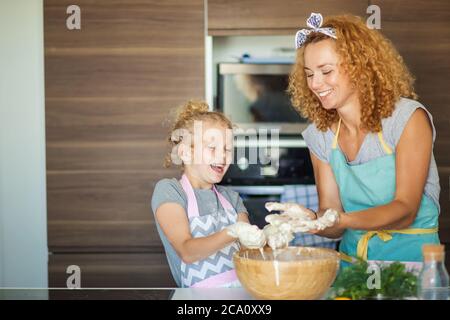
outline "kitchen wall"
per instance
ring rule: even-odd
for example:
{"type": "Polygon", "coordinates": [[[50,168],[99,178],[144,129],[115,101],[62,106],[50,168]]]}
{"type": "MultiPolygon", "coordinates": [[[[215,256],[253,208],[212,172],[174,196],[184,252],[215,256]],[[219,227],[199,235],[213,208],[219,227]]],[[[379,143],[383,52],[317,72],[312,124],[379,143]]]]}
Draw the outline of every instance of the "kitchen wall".
{"type": "Polygon", "coordinates": [[[0,165],[0,287],[47,287],[47,257],[45,155],[44,90],[43,47],[43,12],[42,0],[1,0],[0,5],[0,165]]]}
{"type": "Polygon", "coordinates": [[[150,206],[154,186],[162,177],[179,177],[179,169],[163,169],[163,161],[169,149],[166,140],[169,127],[167,120],[171,110],[189,99],[204,99],[204,50],[205,27],[204,18],[204,0],[119,0],[77,0],[81,15],[80,30],[68,30],[66,26],[66,10],[73,0],[44,0],[45,78],[48,242],[49,252],[49,286],[65,288],[67,279],[66,268],[72,264],[81,268],[81,287],[169,287],[174,285],[150,206]]]}

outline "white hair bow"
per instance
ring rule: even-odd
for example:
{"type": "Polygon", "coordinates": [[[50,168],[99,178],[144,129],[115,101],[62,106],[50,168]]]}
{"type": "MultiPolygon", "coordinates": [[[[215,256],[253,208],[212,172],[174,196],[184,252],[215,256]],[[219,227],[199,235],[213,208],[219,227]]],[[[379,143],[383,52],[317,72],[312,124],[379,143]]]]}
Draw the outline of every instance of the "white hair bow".
{"type": "Polygon", "coordinates": [[[337,39],[335,29],[329,27],[325,28],[321,28],[323,21],[323,16],[319,13],[311,13],[310,17],[307,20],[307,25],[310,29],[305,28],[298,31],[295,36],[295,41],[296,49],[300,48],[306,42],[308,35],[312,32],[319,32],[324,34],[332,38],[337,39]]]}

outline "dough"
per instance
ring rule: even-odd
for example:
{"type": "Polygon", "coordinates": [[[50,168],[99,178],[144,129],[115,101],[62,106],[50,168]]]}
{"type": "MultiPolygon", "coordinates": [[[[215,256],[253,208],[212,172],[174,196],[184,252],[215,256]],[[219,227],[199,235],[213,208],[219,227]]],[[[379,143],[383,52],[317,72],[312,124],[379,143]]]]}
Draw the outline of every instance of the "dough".
{"type": "Polygon", "coordinates": [[[324,230],[325,228],[333,226],[337,222],[339,215],[334,209],[327,209],[323,216],[317,219],[312,219],[309,212],[303,209],[300,205],[293,203],[286,203],[268,202],[265,206],[268,211],[281,211],[281,214],[273,214],[266,216],[266,221],[273,225],[278,226],[284,223],[289,223],[293,232],[307,232],[313,230],[324,230]]]}
{"type": "Polygon", "coordinates": [[[324,230],[325,228],[333,226],[338,220],[339,215],[334,209],[327,209],[323,216],[317,219],[312,220],[309,213],[300,206],[293,203],[280,203],[270,202],[266,204],[266,208],[270,211],[277,210],[277,211],[281,210],[282,214],[271,214],[266,216],[266,221],[270,224],[264,228],[268,245],[274,250],[288,245],[288,244],[293,238],[293,233],[302,232],[307,232],[313,230],[324,230]]]}
{"type": "Polygon", "coordinates": [[[339,214],[334,209],[327,209],[323,216],[317,219],[313,220],[307,211],[303,210],[301,206],[293,203],[284,203],[268,202],[265,207],[270,211],[284,211],[279,214],[268,214],[265,219],[268,223],[263,230],[259,229],[256,225],[252,225],[245,222],[239,222],[227,227],[227,233],[231,236],[239,239],[240,243],[245,246],[251,248],[262,248],[266,243],[274,250],[288,246],[289,242],[294,238],[294,233],[299,232],[307,232],[313,230],[323,230],[328,227],[332,226],[338,222],[339,214]]]}
{"type": "Polygon", "coordinates": [[[227,227],[227,233],[234,238],[238,238],[241,244],[249,248],[259,248],[263,247],[266,243],[266,238],[264,232],[255,225],[250,224],[245,222],[238,222],[234,224],[227,227]]]}
{"type": "Polygon", "coordinates": [[[277,226],[270,224],[266,225],[263,230],[267,240],[267,244],[274,250],[281,248],[287,247],[290,241],[294,238],[291,225],[288,223],[282,223],[277,226]]]}
{"type": "Polygon", "coordinates": [[[300,219],[311,220],[310,214],[302,208],[302,207],[295,203],[285,203],[271,202],[267,202],[265,205],[266,209],[270,212],[275,211],[281,211],[287,215],[289,217],[295,219],[300,219]]]}

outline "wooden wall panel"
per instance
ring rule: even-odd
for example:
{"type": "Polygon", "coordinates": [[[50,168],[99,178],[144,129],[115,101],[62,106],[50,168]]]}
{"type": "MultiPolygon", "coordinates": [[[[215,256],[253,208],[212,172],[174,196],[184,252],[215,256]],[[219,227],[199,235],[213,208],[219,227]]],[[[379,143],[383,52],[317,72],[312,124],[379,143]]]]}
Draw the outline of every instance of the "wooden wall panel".
{"type": "Polygon", "coordinates": [[[166,265],[166,259],[165,254],[159,253],[152,254],[148,253],[134,254],[105,254],[89,253],[87,254],[57,254],[49,256],[49,287],[54,288],[65,288],[67,279],[70,274],[66,274],[67,266],[76,265],[80,267],[81,275],[81,288],[149,288],[174,287],[176,286],[166,265]]]}
{"type": "Polygon", "coordinates": [[[136,171],[112,171],[108,170],[95,172],[78,170],[71,172],[64,170],[59,173],[48,173],[48,232],[51,237],[51,251],[73,251],[73,247],[77,247],[79,251],[113,251],[115,247],[119,252],[125,248],[130,251],[140,251],[144,249],[151,251],[162,250],[155,226],[153,214],[150,209],[150,204],[154,180],[163,178],[165,174],[162,170],[136,171]]]}
{"type": "Polygon", "coordinates": [[[425,105],[432,114],[437,133],[434,152],[439,171],[441,188],[440,203],[441,207],[440,224],[440,240],[450,247],[450,198],[449,187],[450,165],[450,90],[448,79],[450,72],[450,1],[438,0],[423,1],[419,0],[405,1],[371,0],[370,2],[379,6],[381,10],[381,30],[393,43],[397,48],[416,79],[415,87],[421,103],[425,105]]]}
{"type": "MultiPolygon", "coordinates": [[[[166,56],[163,51],[155,55],[136,55],[126,52],[120,55],[108,55],[106,51],[99,55],[95,54],[89,55],[77,54],[76,50],[70,55],[65,52],[62,56],[56,52],[46,53],[47,58],[46,65],[46,76],[47,80],[46,93],[49,97],[102,97],[106,96],[118,98],[133,97],[152,97],[156,96],[171,97],[181,99],[195,95],[200,96],[203,92],[204,85],[203,76],[203,45],[198,50],[191,52],[190,56],[181,51],[176,58],[172,55],[166,56]]],[[[170,46],[165,50],[170,51],[177,49],[170,46]]]]}
{"type": "Polygon", "coordinates": [[[320,12],[323,16],[334,14],[349,13],[364,16],[368,4],[368,0],[344,0],[340,1],[324,0],[316,1],[308,0],[304,1],[292,0],[275,1],[267,0],[248,0],[244,1],[236,0],[208,0],[208,33],[211,35],[246,35],[269,34],[279,34],[294,35],[298,28],[305,25],[305,21],[309,16],[311,12],[320,12]]]}
{"type": "Polygon", "coordinates": [[[190,98],[204,98],[204,14],[203,1],[97,1],[83,0],[76,3],[81,9],[81,30],[68,31],[65,24],[67,6],[72,3],[68,1],[47,0],[44,7],[45,21],[46,124],[47,150],[49,239],[49,249],[75,246],[79,248],[106,247],[110,250],[116,246],[141,248],[151,246],[161,246],[155,233],[150,205],[151,194],[156,181],[165,176],[178,175],[178,170],[165,171],[162,166],[166,150],[165,139],[168,129],[164,124],[170,110],[190,98]]]}
{"type": "Polygon", "coordinates": [[[46,50],[56,48],[60,51],[67,48],[79,50],[90,49],[94,52],[108,49],[108,54],[115,54],[118,50],[140,49],[147,52],[158,52],[168,56],[178,56],[177,52],[165,50],[169,48],[180,50],[193,49],[197,50],[203,34],[204,22],[204,10],[203,1],[195,0],[184,1],[176,0],[166,0],[162,1],[152,0],[81,0],[76,2],[68,0],[45,0],[45,38],[46,50]],[[66,20],[66,8],[72,4],[76,4],[81,7],[82,23],[82,31],[70,31],[65,28],[66,20]],[[201,35],[194,31],[201,30],[201,35]]]}
{"type": "Polygon", "coordinates": [[[203,0],[182,1],[178,0],[80,0],[75,3],[81,8],[81,30],[67,30],[66,25],[66,8],[74,2],[66,0],[45,0],[44,5],[47,177],[48,223],[48,237],[49,251],[54,253],[49,260],[50,285],[65,286],[61,272],[73,258],[79,258],[84,264],[88,286],[173,286],[150,206],[154,184],[161,178],[180,175],[177,169],[166,170],[162,166],[167,148],[165,140],[169,128],[166,120],[170,110],[192,98],[204,99],[204,43],[205,29],[203,0]]]}
{"type": "MultiPolygon", "coordinates": [[[[450,177],[450,168],[440,169],[440,183],[441,187],[440,202],[441,209],[440,224],[440,237],[441,241],[447,245],[450,253],[450,177]]],[[[447,262],[450,263],[450,256],[448,256],[447,262]]]]}

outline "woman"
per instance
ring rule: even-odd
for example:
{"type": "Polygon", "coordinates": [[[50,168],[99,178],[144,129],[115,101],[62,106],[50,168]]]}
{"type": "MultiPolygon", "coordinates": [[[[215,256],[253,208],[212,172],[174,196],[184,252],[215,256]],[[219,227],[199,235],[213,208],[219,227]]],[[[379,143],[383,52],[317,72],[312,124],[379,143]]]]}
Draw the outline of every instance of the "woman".
{"type": "Polygon", "coordinates": [[[413,78],[392,44],[377,31],[369,29],[357,16],[337,16],[326,19],[322,27],[322,18],[320,14],[312,14],[308,21],[309,29],[300,30],[296,36],[297,58],[290,80],[289,89],[293,104],[300,114],[313,122],[302,134],[310,151],[319,198],[319,211],[315,216],[321,216],[329,207],[339,212],[338,224],[316,233],[331,238],[342,237],[340,249],[344,261],[353,262],[356,258],[391,261],[422,261],[421,248],[424,243],[439,243],[437,231],[438,225],[440,185],[436,165],[432,151],[435,133],[431,114],[417,101],[413,86],[413,78]]]}

